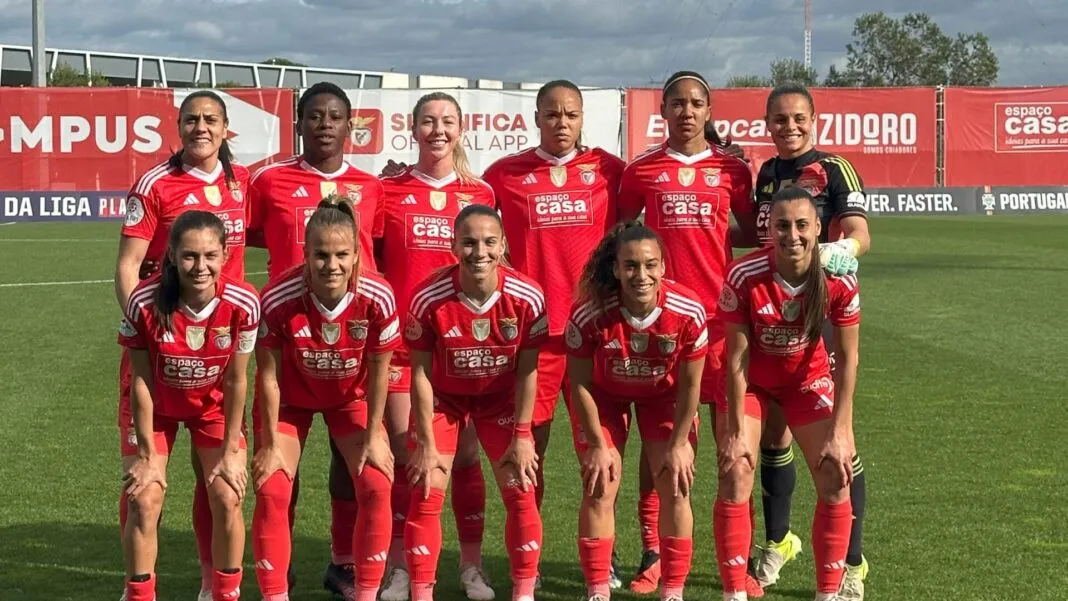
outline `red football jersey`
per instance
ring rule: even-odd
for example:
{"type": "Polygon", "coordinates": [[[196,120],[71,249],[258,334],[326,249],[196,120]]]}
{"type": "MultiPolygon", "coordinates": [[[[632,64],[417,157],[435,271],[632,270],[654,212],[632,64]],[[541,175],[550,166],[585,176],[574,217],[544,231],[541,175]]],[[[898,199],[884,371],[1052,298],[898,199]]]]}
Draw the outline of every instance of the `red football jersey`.
{"type": "Polygon", "coordinates": [[[554,336],[563,333],[572,300],[584,266],[607,230],[616,223],[616,198],[624,165],[622,160],[599,148],[574,151],[565,157],[555,157],[538,148],[534,148],[501,158],[488,168],[483,177],[494,190],[508,243],[509,261],[513,267],[536,280],[542,287],[548,299],[549,333],[554,336]]]}
{"type": "Polygon", "coordinates": [[[593,359],[593,387],[611,396],[637,401],[658,399],[674,396],[679,364],[704,358],[708,350],[707,317],[702,303],[693,291],[673,281],[662,279],[656,307],[645,319],[637,319],[622,306],[618,294],[608,300],[603,309],[593,300],[581,300],[573,306],[564,338],[569,354],[577,357],[593,359]]]}
{"type": "Polygon", "coordinates": [[[688,157],[671,149],[664,144],[639,156],[626,166],[622,179],[619,201],[621,214],[630,215],[645,209],[645,224],[660,235],[664,244],[667,277],[686,283],[704,301],[707,313],[713,313],[727,267],[733,257],[729,241],[729,213],[743,214],[753,212],[752,175],[746,163],[715,148],[688,157]]]}
{"type": "Polygon", "coordinates": [[[334,193],[347,198],[353,203],[359,233],[360,261],[367,271],[377,271],[373,254],[372,230],[376,213],[382,198],[382,185],[376,177],[345,163],[334,173],[323,173],[305,162],[299,155],[261,168],[251,177],[250,192],[251,219],[249,229],[263,232],[269,256],[269,278],[274,279],[293,266],[304,262],[305,226],[322,198],[334,193]]]}
{"type": "Polygon", "coordinates": [[[411,349],[433,353],[432,382],[435,394],[466,396],[505,392],[514,388],[519,351],[540,347],[547,335],[544,295],[537,283],[516,271],[503,266],[499,266],[497,291],[481,306],[477,306],[462,292],[459,281],[459,266],[454,266],[443,270],[425,281],[414,291],[405,330],[405,339],[411,349]]]}
{"type": "Polygon", "coordinates": [[[393,287],[398,306],[407,309],[411,301],[413,289],[440,268],[455,264],[456,260],[451,251],[454,220],[462,208],[472,203],[495,206],[493,190],[480,180],[470,184],[462,184],[454,174],[438,181],[409,166],[402,174],[382,179],[384,195],[375,224],[374,237],[383,239],[380,270],[393,287]]]}
{"type": "MultiPolygon", "coordinates": [[[[748,376],[751,384],[763,387],[772,387],[807,381],[813,377],[831,373],[822,336],[813,341],[807,339],[804,329],[806,316],[804,310],[805,286],[793,287],[779,276],[774,267],[774,248],[765,248],[744,256],[732,264],[720,296],[718,314],[724,321],[749,326],[748,376]]],[[[855,325],[860,322],[860,298],[856,276],[835,277],[827,276],[828,296],[827,317],[832,325],[839,327],[855,325]]]]}
{"type": "Polygon", "coordinates": [[[233,163],[232,167],[236,180],[232,185],[228,184],[221,164],[211,173],[184,166],[172,168],[165,162],[146,172],[130,190],[127,200],[125,221],[121,231],[122,235],[150,240],[144,260],[161,262],[166,252],[171,225],[178,216],[189,210],[202,210],[214,213],[222,220],[226,231],[228,257],[223,269],[224,274],[240,282],[244,277],[244,251],[248,218],[247,195],[250,175],[245,167],[233,163]]]}
{"type": "Polygon", "coordinates": [[[234,353],[251,353],[255,346],[260,316],[260,303],[255,288],[244,282],[221,275],[217,284],[215,298],[197,314],[182,305],[172,315],[172,330],[167,330],[154,314],[154,298],[162,276],[158,274],[139,283],[132,293],[119,332],[119,343],[126,348],[147,350],[153,369],[152,401],[154,413],[176,420],[193,418],[221,408],[223,398],[222,383],[224,374],[234,353]]]}
{"type": "Polygon", "coordinates": [[[355,292],[349,292],[333,310],[328,310],[319,302],[305,280],[303,267],[294,267],[269,283],[263,293],[263,321],[260,327],[260,343],[267,348],[280,350],[282,357],[279,380],[282,404],[309,409],[322,410],[365,398],[368,370],[364,355],[391,351],[400,344],[399,321],[392,289],[382,277],[372,272],[361,273],[355,292]]]}

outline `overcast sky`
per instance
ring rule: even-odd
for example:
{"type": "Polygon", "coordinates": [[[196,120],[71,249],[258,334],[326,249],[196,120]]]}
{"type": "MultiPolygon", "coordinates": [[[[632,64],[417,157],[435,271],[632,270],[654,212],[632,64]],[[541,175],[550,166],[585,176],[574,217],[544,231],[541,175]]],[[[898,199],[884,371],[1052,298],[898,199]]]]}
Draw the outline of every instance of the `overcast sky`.
{"type": "MultiPolygon", "coordinates": [[[[279,55],[314,66],[362,69],[537,82],[563,77],[593,86],[659,85],[672,70],[697,69],[717,85],[733,75],[767,74],[769,62],[778,57],[803,57],[803,0],[128,0],[46,0],[48,47],[118,51],[180,57],[257,61],[279,55]]],[[[911,11],[927,11],[948,34],[979,31],[987,34],[1000,61],[1000,85],[1068,84],[1068,0],[813,0],[813,63],[822,78],[832,63],[843,63],[855,19],[864,12],[886,10],[897,17],[911,11]]],[[[31,0],[0,0],[0,43],[29,45],[31,41],[31,0]]]]}

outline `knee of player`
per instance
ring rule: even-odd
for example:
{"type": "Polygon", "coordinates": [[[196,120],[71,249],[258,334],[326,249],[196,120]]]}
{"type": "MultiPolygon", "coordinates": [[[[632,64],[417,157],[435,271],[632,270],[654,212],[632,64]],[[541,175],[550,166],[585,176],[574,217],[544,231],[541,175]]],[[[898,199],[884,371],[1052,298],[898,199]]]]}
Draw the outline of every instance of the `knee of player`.
{"type": "Polygon", "coordinates": [[[362,505],[370,503],[390,503],[392,491],[392,484],[387,475],[374,466],[366,465],[360,475],[356,477],[355,484],[358,502],[362,505]]]}
{"type": "Polygon", "coordinates": [[[162,511],[164,496],[164,492],[161,486],[153,484],[147,487],[137,495],[128,497],[130,513],[136,515],[142,523],[154,523],[162,511]]]}
{"type": "Polygon", "coordinates": [[[528,485],[527,490],[523,490],[517,478],[506,482],[501,488],[502,499],[506,507],[511,510],[527,510],[532,509],[536,511],[536,500],[533,486],[528,485]]]}
{"type": "Polygon", "coordinates": [[[817,489],[820,500],[833,504],[841,503],[849,498],[849,486],[843,482],[840,472],[829,462],[825,462],[815,474],[817,489]]]}
{"type": "Polygon", "coordinates": [[[583,495],[583,503],[587,509],[600,516],[607,516],[613,514],[618,490],[618,486],[610,484],[602,489],[595,490],[593,496],[588,489],[584,490],[583,495]]]}
{"type": "MultiPolygon", "coordinates": [[[[745,462],[736,462],[729,470],[719,472],[719,498],[729,502],[736,503],[747,502],[752,492],[754,477],[754,470],[745,462]]],[[[663,502],[663,495],[661,495],[661,502],[663,502]]]]}
{"type": "Polygon", "coordinates": [[[213,514],[220,512],[227,514],[235,513],[240,514],[241,510],[241,500],[233,489],[221,478],[217,478],[208,489],[208,496],[213,514]]]}

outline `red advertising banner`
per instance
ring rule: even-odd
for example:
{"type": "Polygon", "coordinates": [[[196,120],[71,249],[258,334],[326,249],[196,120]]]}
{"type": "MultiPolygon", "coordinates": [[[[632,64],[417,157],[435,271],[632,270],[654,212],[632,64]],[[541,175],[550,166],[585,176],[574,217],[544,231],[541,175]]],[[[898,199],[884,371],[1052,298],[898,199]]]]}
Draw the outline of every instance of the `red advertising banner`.
{"type": "Polygon", "coordinates": [[[1011,89],[947,88],[944,92],[945,116],[945,186],[1016,186],[1063,185],[1068,182],[1068,87],[1011,89]]]}
{"type": "MultiPolygon", "coordinates": [[[[844,156],[852,162],[868,187],[918,187],[934,185],[936,180],[936,92],[934,88],[867,88],[863,89],[813,88],[812,92],[817,110],[817,121],[813,132],[817,148],[844,156]]],[[[775,155],[775,148],[769,137],[764,117],[767,96],[770,90],[765,88],[714,90],[712,94],[712,112],[716,127],[721,136],[729,134],[743,148],[755,171],[766,160],[775,155]]],[[[626,95],[627,123],[627,157],[632,158],[649,146],[663,142],[668,134],[666,124],[659,114],[661,91],[651,89],[628,89],[626,95]]]]}
{"type": "MultiPolygon", "coordinates": [[[[4,88],[0,111],[0,189],[30,191],[126,191],[145,170],[162,161],[180,146],[177,128],[178,107],[191,90],[136,88],[50,88],[46,90],[27,88],[4,88]]],[[[217,91],[227,105],[231,146],[238,162],[251,168],[291,155],[294,147],[294,91],[275,89],[217,91]]]]}

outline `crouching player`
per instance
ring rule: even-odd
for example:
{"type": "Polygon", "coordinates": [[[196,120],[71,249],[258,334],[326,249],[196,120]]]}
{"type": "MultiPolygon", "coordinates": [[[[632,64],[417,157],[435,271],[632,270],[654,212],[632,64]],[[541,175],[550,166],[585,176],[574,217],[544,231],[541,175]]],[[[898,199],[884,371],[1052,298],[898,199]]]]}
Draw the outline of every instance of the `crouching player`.
{"type": "Polygon", "coordinates": [[[179,425],[186,425],[207,486],[213,526],[212,543],[213,574],[211,596],[214,601],[239,599],[245,534],[241,506],[247,479],[243,416],[247,387],[246,368],[256,340],[261,308],[254,287],[220,274],[227,255],[225,225],[215,214],[190,210],[173,221],[160,273],[140,282],[132,292],[119,333],[119,343],[128,349],[132,368],[132,429],[123,441],[124,476],[123,483],[129,506],[123,534],[127,579],[125,595],[128,601],[155,601],[158,523],[163,507],[168,459],[179,425]]]}
{"type": "Polygon", "coordinates": [[[718,408],[726,417],[717,420],[719,491],[714,513],[717,558],[726,601],[745,601],[746,563],[753,531],[749,503],[754,480],[754,465],[768,404],[778,404],[805,457],[819,493],[812,532],[817,582],[816,601],[836,601],[843,576],[852,518],[849,490],[854,452],[852,414],[859,345],[859,292],[855,276],[827,277],[820,265],[818,238],[822,226],[811,194],[795,186],[775,193],[770,211],[771,244],[732,263],[719,300],[719,314],[727,325],[727,401],[718,408]],[[834,344],[838,360],[833,379],[821,332],[827,318],[834,328],[834,344]]]}
{"type": "Polygon", "coordinates": [[[480,442],[491,462],[506,510],[505,542],[510,559],[514,601],[533,601],[542,543],[542,524],[535,500],[537,461],[531,425],[537,388],[536,373],[538,350],[548,334],[544,295],[537,283],[500,263],[505,249],[500,216],[490,207],[474,204],[462,209],[455,220],[453,250],[459,264],[442,269],[415,288],[404,333],[410,351],[412,404],[407,473],[412,490],[404,543],[413,601],[431,601],[442,540],[440,516],[460,433],[468,422],[473,422],[480,442]]]}
{"type": "Polygon", "coordinates": [[[264,316],[257,359],[260,406],[254,426],[256,449],[252,467],[257,500],[253,520],[253,546],[259,584],[265,601],[288,601],[287,572],[291,557],[291,534],[288,515],[293,488],[293,480],[315,412],[323,414],[330,436],[348,466],[360,508],[351,538],[355,567],[355,601],[375,601],[383,575],[391,536],[390,495],[393,460],[383,422],[389,363],[392,351],[400,341],[394,294],[388,282],[371,272],[361,273],[359,235],[351,205],[333,196],[321,202],[306,224],[305,263],[281,274],[263,290],[264,316]]]}
{"type": "Polygon", "coordinates": [[[572,402],[572,421],[583,480],[583,496],[579,519],[579,551],[589,601],[607,601],[610,596],[610,572],[614,535],[614,505],[620,482],[621,453],[629,432],[631,404],[635,406],[644,452],[649,459],[655,486],[661,499],[659,511],[662,575],[661,600],[682,601],[685,582],[691,565],[693,519],[689,496],[694,474],[695,420],[708,340],[706,313],[698,296],[688,288],[663,278],[665,268],[662,245],[656,233],[633,220],[616,226],[601,242],[586,266],[581,283],[583,298],[573,307],[565,335],[572,402]]]}

